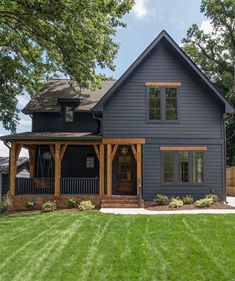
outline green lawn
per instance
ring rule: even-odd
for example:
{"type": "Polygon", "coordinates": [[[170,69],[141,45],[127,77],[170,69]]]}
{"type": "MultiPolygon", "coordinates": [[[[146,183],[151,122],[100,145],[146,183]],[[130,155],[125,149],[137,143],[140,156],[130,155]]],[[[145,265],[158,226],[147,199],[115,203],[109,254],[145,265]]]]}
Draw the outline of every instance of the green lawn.
{"type": "Polygon", "coordinates": [[[45,281],[55,280],[96,281],[108,281],[115,280],[119,281],[140,280],[158,281],[163,280],[206,280],[210,281],[235,280],[235,215],[191,215],[131,216],[104,214],[94,211],[92,212],[62,212],[28,215],[0,216],[0,280],[45,281]]]}

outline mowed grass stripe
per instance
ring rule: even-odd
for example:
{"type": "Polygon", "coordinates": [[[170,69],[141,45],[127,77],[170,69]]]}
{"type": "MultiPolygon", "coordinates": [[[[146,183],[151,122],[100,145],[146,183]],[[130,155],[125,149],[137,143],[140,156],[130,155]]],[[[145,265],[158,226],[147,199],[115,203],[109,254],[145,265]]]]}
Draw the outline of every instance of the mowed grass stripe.
{"type": "Polygon", "coordinates": [[[103,280],[116,281],[128,280],[161,281],[215,280],[226,281],[235,280],[235,246],[234,237],[235,215],[209,215],[137,216],[129,216],[102,214],[96,211],[82,212],[45,214],[30,216],[29,221],[25,215],[13,218],[9,217],[9,223],[5,217],[0,217],[1,234],[5,237],[0,245],[0,281],[7,281],[53,281],[57,280],[74,281],[99,281],[103,280]],[[14,233],[14,240],[11,234],[11,229],[14,233]],[[11,244],[7,242],[7,233],[11,244]],[[15,233],[15,228],[21,229],[15,233]]]}

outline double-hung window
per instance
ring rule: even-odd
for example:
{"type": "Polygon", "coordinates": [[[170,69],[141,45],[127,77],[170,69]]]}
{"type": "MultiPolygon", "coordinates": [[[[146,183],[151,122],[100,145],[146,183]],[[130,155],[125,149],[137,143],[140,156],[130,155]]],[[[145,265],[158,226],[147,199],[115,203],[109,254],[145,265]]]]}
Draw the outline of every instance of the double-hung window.
{"type": "Polygon", "coordinates": [[[174,183],[181,184],[204,184],[204,165],[205,151],[162,151],[162,163],[163,171],[162,175],[163,179],[163,183],[167,183],[174,184],[174,183]]]}
{"type": "Polygon", "coordinates": [[[179,112],[178,105],[179,104],[178,97],[178,89],[177,87],[159,86],[153,86],[149,85],[151,86],[147,86],[147,120],[151,122],[158,121],[177,121],[178,119],[179,112]]]}

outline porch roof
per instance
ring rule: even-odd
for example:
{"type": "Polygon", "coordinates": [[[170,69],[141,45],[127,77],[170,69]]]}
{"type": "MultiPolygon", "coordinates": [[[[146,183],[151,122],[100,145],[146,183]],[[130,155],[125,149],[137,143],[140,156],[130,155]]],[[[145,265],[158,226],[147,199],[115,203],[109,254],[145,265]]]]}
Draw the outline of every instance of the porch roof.
{"type": "Polygon", "coordinates": [[[3,136],[0,137],[0,140],[7,141],[50,141],[77,141],[75,140],[82,141],[97,141],[102,140],[102,136],[89,132],[60,132],[24,132],[22,133],[14,134],[3,136]]]}

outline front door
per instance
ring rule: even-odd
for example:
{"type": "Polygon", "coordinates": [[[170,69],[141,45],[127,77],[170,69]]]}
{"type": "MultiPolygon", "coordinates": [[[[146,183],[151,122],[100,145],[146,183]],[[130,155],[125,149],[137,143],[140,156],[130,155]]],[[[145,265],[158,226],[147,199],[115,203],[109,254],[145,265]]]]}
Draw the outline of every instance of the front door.
{"type": "Polygon", "coordinates": [[[116,168],[115,175],[114,175],[116,179],[116,188],[115,193],[120,194],[135,194],[136,186],[136,163],[131,150],[129,146],[121,146],[118,150],[116,159],[115,164],[116,168]]]}

